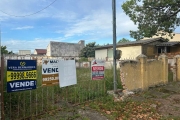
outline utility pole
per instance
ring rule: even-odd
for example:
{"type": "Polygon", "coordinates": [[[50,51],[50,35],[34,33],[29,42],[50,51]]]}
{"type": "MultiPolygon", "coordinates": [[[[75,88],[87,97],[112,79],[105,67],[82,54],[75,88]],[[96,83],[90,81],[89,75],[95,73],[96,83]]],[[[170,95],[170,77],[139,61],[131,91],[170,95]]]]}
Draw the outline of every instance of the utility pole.
{"type": "Polygon", "coordinates": [[[114,86],[114,93],[117,89],[117,85],[116,74],[116,0],[112,0],[112,12],[113,26],[113,72],[114,80],[113,78],[114,86]]]}

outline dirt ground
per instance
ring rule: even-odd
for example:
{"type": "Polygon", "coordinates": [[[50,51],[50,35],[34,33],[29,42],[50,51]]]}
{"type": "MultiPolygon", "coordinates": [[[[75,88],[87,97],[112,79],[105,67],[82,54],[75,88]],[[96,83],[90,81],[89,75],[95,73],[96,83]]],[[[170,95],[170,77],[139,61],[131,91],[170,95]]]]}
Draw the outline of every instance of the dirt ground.
{"type": "Polygon", "coordinates": [[[154,101],[158,101],[159,104],[158,105],[156,104],[153,105],[157,110],[159,114],[163,116],[164,119],[173,118],[180,119],[180,82],[170,82],[172,83],[168,83],[167,85],[156,87],[151,88],[147,91],[141,92],[143,93],[136,94],[132,96],[131,97],[132,100],[138,101],[142,101],[142,102],[147,99],[154,100],[154,101]]]}
{"type": "MultiPolygon", "coordinates": [[[[142,102],[147,100],[151,100],[156,101],[152,106],[156,109],[159,114],[163,116],[163,119],[167,119],[169,120],[170,118],[180,119],[180,82],[171,82],[166,85],[162,86],[158,86],[151,88],[147,91],[140,92],[133,95],[128,98],[129,99],[130,99],[133,101],[137,101],[142,102]]],[[[100,113],[96,111],[89,108],[86,108],[82,109],[82,107],[78,107],[78,106],[71,108],[73,107],[70,107],[68,108],[68,105],[63,104],[69,109],[66,109],[68,110],[62,111],[63,110],[57,111],[51,115],[47,115],[43,118],[40,119],[42,120],[46,119],[47,120],[108,120],[108,118],[100,113]]]]}

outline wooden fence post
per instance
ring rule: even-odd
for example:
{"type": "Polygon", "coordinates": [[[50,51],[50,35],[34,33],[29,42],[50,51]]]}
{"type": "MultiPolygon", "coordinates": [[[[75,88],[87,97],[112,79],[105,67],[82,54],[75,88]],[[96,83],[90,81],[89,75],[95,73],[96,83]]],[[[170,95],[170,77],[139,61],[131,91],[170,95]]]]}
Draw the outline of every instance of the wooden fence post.
{"type": "Polygon", "coordinates": [[[2,120],[6,119],[4,117],[4,82],[3,84],[4,80],[4,57],[1,57],[1,62],[0,75],[0,86],[1,100],[1,120],[2,120]]]}

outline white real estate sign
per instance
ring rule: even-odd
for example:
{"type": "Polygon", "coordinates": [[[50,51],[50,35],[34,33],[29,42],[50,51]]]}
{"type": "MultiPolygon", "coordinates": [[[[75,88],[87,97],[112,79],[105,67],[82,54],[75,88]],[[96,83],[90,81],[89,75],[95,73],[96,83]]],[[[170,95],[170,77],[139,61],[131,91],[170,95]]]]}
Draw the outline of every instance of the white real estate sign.
{"type": "Polygon", "coordinates": [[[49,85],[58,84],[59,82],[59,73],[58,68],[59,60],[57,59],[43,59],[42,62],[42,85],[45,86],[49,85]]]}
{"type": "Polygon", "coordinates": [[[60,87],[64,87],[72,85],[77,84],[76,69],[75,60],[67,60],[65,61],[59,61],[58,65],[60,66],[58,66],[59,70],[59,85],[60,87]]]}

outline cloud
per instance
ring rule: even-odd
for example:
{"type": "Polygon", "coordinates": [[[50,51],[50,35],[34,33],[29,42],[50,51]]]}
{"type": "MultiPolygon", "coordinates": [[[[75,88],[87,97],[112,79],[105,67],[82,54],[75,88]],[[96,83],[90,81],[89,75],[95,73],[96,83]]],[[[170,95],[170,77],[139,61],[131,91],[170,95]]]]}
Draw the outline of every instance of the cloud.
{"type": "MultiPolygon", "coordinates": [[[[100,38],[111,37],[112,35],[112,13],[107,11],[101,10],[97,11],[93,11],[91,14],[84,16],[81,20],[77,20],[74,24],[70,24],[68,29],[67,29],[64,31],[65,37],[76,36],[84,36],[82,35],[91,36],[97,36],[95,37],[100,38]]],[[[117,35],[122,36],[120,35],[125,35],[129,34],[129,31],[132,30],[136,30],[137,28],[133,23],[126,15],[121,12],[118,12],[116,18],[117,18],[116,22],[117,30],[117,35]]],[[[62,31],[61,32],[62,34],[62,31]]]]}
{"type": "MultiPolygon", "coordinates": [[[[13,0],[9,1],[5,0],[1,0],[0,3],[1,8],[0,9],[0,21],[5,21],[15,19],[19,20],[26,19],[36,20],[46,18],[50,18],[57,19],[65,21],[69,21],[74,19],[75,18],[76,18],[77,13],[71,10],[69,10],[66,8],[62,8],[63,5],[64,7],[64,0],[63,2],[57,1],[55,3],[48,7],[47,6],[51,4],[54,0],[31,0],[25,1],[13,0]]],[[[66,4],[65,6],[67,7],[66,4]]]]}
{"type": "Polygon", "coordinates": [[[12,28],[12,30],[22,30],[35,28],[32,26],[22,26],[24,27],[20,27],[12,28]]]}
{"type": "Polygon", "coordinates": [[[50,41],[58,41],[60,42],[65,40],[65,38],[64,38],[58,37],[60,38],[45,38],[47,39],[41,38],[36,38],[33,40],[17,40],[13,39],[4,41],[1,42],[1,45],[6,46],[7,46],[7,49],[11,51],[12,50],[14,52],[18,52],[20,50],[31,50],[31,52],[34,52],[34,49],[46,49],[50,41]]]}

